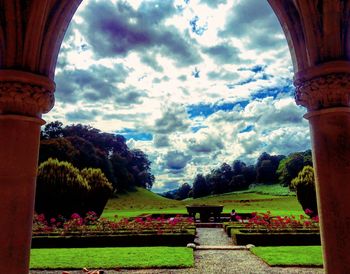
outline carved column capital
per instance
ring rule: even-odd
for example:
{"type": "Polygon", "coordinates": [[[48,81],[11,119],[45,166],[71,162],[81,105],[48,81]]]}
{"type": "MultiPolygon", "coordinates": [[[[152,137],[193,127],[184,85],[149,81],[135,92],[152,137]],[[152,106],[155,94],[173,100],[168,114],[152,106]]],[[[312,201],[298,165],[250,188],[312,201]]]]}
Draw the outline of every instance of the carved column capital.
{"type": "Polygon", "coordinates": [[[340,107],[350,107],[350,73],[343,72],[341,73],[332,73],[324,75],[317,76],[313,78],[306,80],[302,79],[298,80],[295,80],[294,84],[296,88],[295,97],[296,103],[305,107],[310,111],[313,111],[327,108],[340,107]]]}
{"type": "Polygon", "coordinates": [[[50,79],[46,77],[26,72],[10,70],[0,70],[0,114],[16,114],[40,118],[42,114],[50,111],[54,105],[54,99],[55,83],[50,79]]]}

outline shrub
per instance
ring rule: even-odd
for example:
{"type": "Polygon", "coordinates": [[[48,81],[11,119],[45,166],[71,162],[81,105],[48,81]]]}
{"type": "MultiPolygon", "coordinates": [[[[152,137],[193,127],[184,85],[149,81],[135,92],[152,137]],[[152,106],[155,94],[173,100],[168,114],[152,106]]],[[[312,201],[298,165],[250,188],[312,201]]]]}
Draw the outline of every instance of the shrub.
{"type": "Polygon", "coordinates": [[[42,163],[39,167],[37,179],[37,185],[35,207],[36,213],[44,213],[47,218],[55,217],[61,215],[68,217],[75,212],[83,213],[83,202],[90,188],[86,179],[81,176],[79,170],[71,164],[67,162],[61,162],[56,159],[51,159],[52,158],[42,163]]]}
{"type": "Polygon", "coordinates": [[[315,186],[314,171],[312,167],[310,166],[305,166],[295,179],[293,179],[291,183],[291,187],[296,190],[297,198],[303,209],[305,212],[308,208],[308,210],[313,213],[309,214],[312,216],[316,216],[317,214],[317,204],[315,186]]]}
{"type": "Polygon", "coordinates": [[[99,216],[101,215],[106,204],[113,191],[113,187],[106,177],[100,169],[90,168],[86,168],[81,171],[82,177],[89,183],[90,189],[88,193],[85,205],[85,212],[93,211],[99,216]]]}

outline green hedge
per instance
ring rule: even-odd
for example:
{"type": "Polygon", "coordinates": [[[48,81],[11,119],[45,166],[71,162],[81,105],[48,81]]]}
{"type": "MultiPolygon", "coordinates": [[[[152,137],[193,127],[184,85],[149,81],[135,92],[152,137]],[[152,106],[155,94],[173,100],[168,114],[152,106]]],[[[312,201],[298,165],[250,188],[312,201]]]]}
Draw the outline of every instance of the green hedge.
{"type": "Polygon", "coordinates": [[[36,236],[32,238],[32,248],[62,248],[85,247],[110,247],[155,246],[185,246],[189,243],[193,243],[195,237],[194,233],[172,234],[174,233],[164,234],[166,233],[158,235],[156,234],[134,234],[122,235],[124,234],[116,235],[97,235],[75,236],[36,236]]]}
{"type": "Polygon", "coordinates": [[[47,219],[61,215],[68,218],[74,213],[84,216],[89,211],[93,211],[100,216],[112,192],[112,186],[100,169],[88,168],[81,171],[68,162],[60,161],[51,158],[40,165],[38,171],[37,182],[35,206],[35,211],[39,214],[44,214],[47,219]]]}
{"type": "Polygon", "coordinates": [[[299,232],[295,231],[289,232],[247,232],[243,230],[236,229],[231,231],[233,243],[237,245],[243,245],[252,244],[256,246],[282,246],[313,245],[321,245],[320,237],[320,233],[318,231],[310,230],[303,230],[299,232]]]}

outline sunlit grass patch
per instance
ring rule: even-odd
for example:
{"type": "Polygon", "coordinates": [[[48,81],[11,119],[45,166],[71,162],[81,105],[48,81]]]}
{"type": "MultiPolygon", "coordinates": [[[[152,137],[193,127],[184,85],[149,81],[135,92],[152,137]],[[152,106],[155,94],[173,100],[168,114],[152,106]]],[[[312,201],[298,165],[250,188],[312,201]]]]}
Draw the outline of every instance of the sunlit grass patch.
{"type": "Polygon", "coordinates": [[[99,268],[109,269],[122,268],[176,268],[191,267],[194,265],[193,250],[185,247],[119,247],[117,248],[61,248],[39,249],[32,249],[31,254],[30,265],[31,269],[66,269],[99,268]]]}
{"type": "Polygon", "coordinates": [[[137,191],[121,194],[116,198],[110,199],[103,213],[103,217],[114,219],[114,215],[118,215],[119,218],[128,217],[134,217],[144,213],[161,213],[166,214],[187,213],[185,205],[192,204],[217,204],[224,205],[224,212],[230,212],[233,208],[238,212],[244,213],[249,212],[265,212],[269,210],[274,215],[296,215],[303,214],[303,210],[294,195],[285,195],[289,190],[278,185],[271,185],[269,186],[257,186],[251,189],[239,192],[234,192],[204,197],[196,199],[191,198],[181,201],[172,200],[160,196],[145,189],[137,188],[137,191]]]}
{"type": "Polygon", "coordinates": [[[322,251],[321,246],[275,246],[273,247],[255,247],[251,249],[252,253],[259,257],[264,261],[271,266],[323,266],[322,251]]]}

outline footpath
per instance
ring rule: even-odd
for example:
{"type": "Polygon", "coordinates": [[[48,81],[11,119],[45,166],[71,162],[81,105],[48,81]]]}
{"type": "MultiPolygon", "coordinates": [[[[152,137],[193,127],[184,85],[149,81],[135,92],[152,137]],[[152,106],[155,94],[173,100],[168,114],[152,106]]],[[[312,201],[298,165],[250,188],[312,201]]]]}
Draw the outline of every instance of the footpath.
{"type": "MultiPolygon", "coordinates": [[[[312,274],[325,273],[323,269],[319,268],[281,267],[270,267],[260,259],[251,253],[245,246],[243,247],[233,245],[232,241],[224,232],[222,228],[210,228],[198,227],[197,229],[196,248],[194,249],[195,263],[194,268],[180,269],[157,269],[135,270],[124,270],[122,269],[117,271],[111,270],[104,271],[104,274],[120,273],[149,274],[176,274],[180,273],[187,274],[272,274],[284,274],[288,273],[299,274],[312,274]]],[[[42,271],[34,272],[30,271],[31,274],[37,273],[40,274],[62,274],[62,271],[42,271]]],[[[80,274],[85,272],[79,271],[69,271],[70,274],[80,274]]]]}

